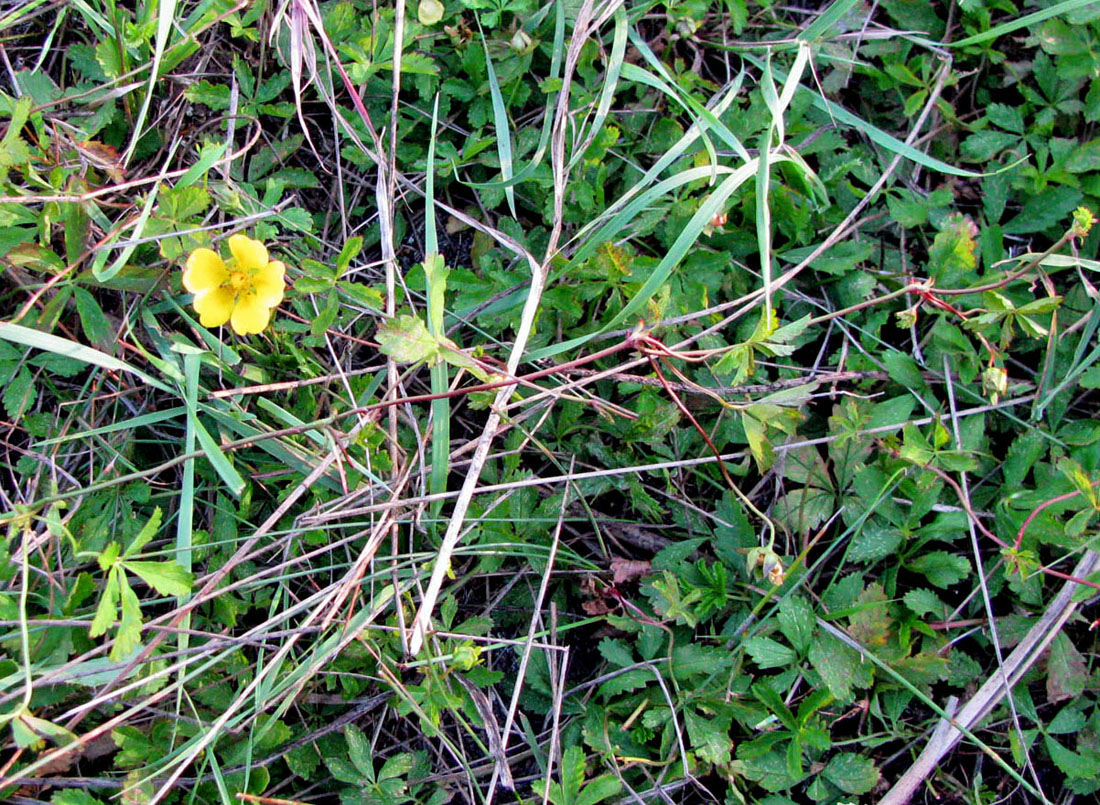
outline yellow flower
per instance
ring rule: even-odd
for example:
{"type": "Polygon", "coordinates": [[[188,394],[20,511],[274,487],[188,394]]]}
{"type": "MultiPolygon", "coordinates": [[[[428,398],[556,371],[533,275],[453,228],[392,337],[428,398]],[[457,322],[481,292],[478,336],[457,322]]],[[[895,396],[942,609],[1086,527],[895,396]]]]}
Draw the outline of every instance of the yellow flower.
{"type": "Polygon", "coordinates": [[[227,240],[233,257],[226,261],[215,251],[205,248],[196,249],[188,258],[183,278],[183,286],[194,295],[193,305],[200,318],[201,324],[206,327],[218,327],[229,321],[233,330],[240,335],[260,333],[268,326],[271,312],[283,299],[285,266],[281,261],[270,261],[265,244],[237,233],[227,240]]]}

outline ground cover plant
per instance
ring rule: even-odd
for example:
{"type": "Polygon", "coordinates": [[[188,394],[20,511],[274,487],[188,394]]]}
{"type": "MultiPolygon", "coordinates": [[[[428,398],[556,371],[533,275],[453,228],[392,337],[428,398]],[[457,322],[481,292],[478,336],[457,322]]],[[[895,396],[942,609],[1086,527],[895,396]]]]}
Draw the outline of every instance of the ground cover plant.
{"type": "Polygon", "coordinates": [[[0,376],[3,380],[0,578],[0,799],[13,802],[601,803],[1085,802],[1100,790],[1100,676],[1097,667],[1100,483],[1098,232],[1100,201],[1100,7],[1082,0],[792,3],[537,0],[41,2],[11,6],[0,20],[0,376]]]}

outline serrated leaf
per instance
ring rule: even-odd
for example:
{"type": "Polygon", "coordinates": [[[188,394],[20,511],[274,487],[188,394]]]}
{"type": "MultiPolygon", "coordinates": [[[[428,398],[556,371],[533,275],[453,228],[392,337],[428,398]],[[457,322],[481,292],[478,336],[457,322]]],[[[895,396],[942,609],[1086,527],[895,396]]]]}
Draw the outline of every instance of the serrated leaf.
{"type": "Polygon", "coordinates": [[[635,663],[633,652],[629,646],[622,640],[605,637],[600,642],[598,646],[599,653],[610,663],[620,668],[629,666],[635,663]]]}
{"type": "Polygon", "coordinates": [[[117,662],[130,655],[140,643],[142,620],[139,600],[120,569],[116,568],[113,572],[116,576],[118,582],[121,613],[118,628],[113,646],[109,655],[112,660],[117,662]]]}
{"type": "Polygon", "coordinates": [[[943,589],[959,582],[968,576],[970,569],[970,563],[966,557],[941,551],[933,551],[906,563],[907,568],[924,576],[932,585],[943,589]]]}
{"type": "Polygon", "coordinates": [[[880,774],[873,761],[869,758],[853,753],[842,753],[832,757],[822,773],[826,779],[848,794],[860,795],[871,791],[878,783],[880,774]]]}
{"type": "Polygon", "coordinates": [[[856,604],[857,611],[849,617],[848,633],[863,646],[878,646],[885,645],[890,633],[892,622],[887,606],[888,599],[881,585],[875,582],[867,585],[858,598],[856,604]]]}
{"type": "Polygon", "coordinates": [[[439,344],[429,332],[423,321],[415,315],[405,314],[385,321],[378,329],[377,337],[382,353],[401,363],[423,362],[433,363],[439,358],[440,352],[439,344]]]}
{"type": "Polygon", "coordinates": [[[903,542],[903,535],[899,528],[877,519],[866,523],[852,538],[847,553],[847,560],[854,562],[873,562],[893,554],[903,542]]]}
{"type": "Polygon", "coordinates": [[[1093,750],[1088,750],[1084,753],[1075,752],[1065,747],[1050,735],[1044,735],[1044,742],[1051,759],[1054,763],[1063,773],[1072,778],[1095,779],[1100,773],[1100,754],[1093,750]]]}
{"type": "Polygon", "coordinates": [[[103,805],[103,802],[86,791],[75,788],[58,791],[51,796],[50,805],[103,805]]]}
{"type": "Polygon", "coordinates": [[[1045,191],[1027,199],[1018,215],[1010,220],[1002,226],[1003,233],[1014,235],[1036,233],[1059,225],[1068,226],[1068,216],[1081,202],[1083,195],[1079,190],[1065,186],[1049,186],[1045,191]]]}
{"type": "MultiPolygon", "coordinates": [[[[684,719],[691,746],[701,760],[712,764],[721,765],[729,763],[732,746],[732,741],[727,730],[723,728],[717,719],[708,718],[692,709],[687,709],[684,714],[684,719]]],[[[585,793],[589,790],[586,786],[585,793]]]]}
{"type": "Polygon", "coordinates": [[[803,598],[799,596],[790,596],[780,602],[777,620],[781,632],[798,652],[805,653],[811,644],[812,636],[816,623],[816,619],[812,606],[803,598]]]}
{"type": "Polygon", "coordinates": [[[859,654],[847,646],[831,636],[823,636],[811,645],[808,655],[811,665],[821,678],[830,692],[840,703],[847,703],[853,700],[852,687],[858,678],[856,672],[860,662],[859,654]]]}
{"type": "Polygon", "coordinates": [[[105,634],[110,627],[115,623],[118,615],[118,599],[119,595],[118,584],[115,575],[118,571],[113,571],[108,577],[96,611],[89,633],[90,638],[95,638],[105,634]]]}
{"type": "Polygon", "coordinates": [[[925,588],[918,588],[907,592],[903,599],[906,606],[919,616],[931,615],[940,618],[944,617],[946,610],[945,605],[934,592],[925,588]]]}
{"type": "Polygon", "coordinates": [[[618,794],[622,789],[622,784],[619,779],[610,774],[604,774],[590,780],[586,783],[575,801],[575,805],[594,805],[618,794]]]}
{"type": "Polygon", "coordinates": [[[369,741],[360,729],[355,724],[349,724],[345,729],[345,740],[348,748],[349,758],[364,778],[374,781],[375,776],[372,755],[372,748],[369,741]]]}
{"type": "Polygon", "coordinates": [[[744,641],[745,651],[751,656],[753,660],[761,669],[782,668],[788,667],[797,661],[797,653],[791,648],[771,638],[764,636],[755,636],[744,641]]]}
{"type": "Polygon", "coordinates": [[[24,366],[17,371],[4,388],[2,397],[4,406],[10,419],[19,420],[23,413],[34,404],[37,398],[37,392],[31,372],[24,366]]]}
{"type": "Polygon", "coordinates": [[[169,561],[162,562],[129,560],[123,562],[123,566],[128,570],[138,576],[161,595],[182,596],[190,593],[193,582],[193,575],[175,562],[169,561]]]}
{"type": "Polygon", "coordinates": [[[1059,711],[1047,726],[1047,732],[1051,734],[1074,734],[1085,728],[1087,721],[1085,715],[1079,710],[1075,709],[1075,705],[1071,704],[1059,711]]]}
{"type": "Polygon", "coordinates": [[[1025,133],[1023,113],[1022,107],[996,103],[991,103],[986,108],[986,115],[992,123],[1007,131],[1021,135],[1025,133]]]}
{"type": "Polygon", "coordinates": [[[364,779],[350,762],[342,758],[334,757],[324,759],[324,763],[336,780],[353,785],[362,786],[368,784],[370,780],[364,779]]]}
{"type": "Polygon", "coordinates": [[[414,758],[412,754],[408,753],[401,753],[386,760],[382,767],[379,771],[377,777],[379,782],[405,776],[412,770],[414,763],[414,758]]]}
{"type": "Polygon", "coordinates": [[[197,82],[191,83],[184,91],[184,96],[189,102],[203,105],[214,111],[223,111],[229,108],[231,101],[231,90],[229,86],[221,84],[214,84],[204,79],[197,82]]]}
{"type": "Polygon", "coordinates": [[[162,518],[162,511],[160,507],[156,507],[151,517],[145,524],[122,556],[125,559],[138,554],[153,538],[161,526],[162,518]]]}
{"type": "Polygon", "coordinates": [[[77,286],[73,288],[74,298],[84,334],[91,343],[100,347],[108,347],[113,341],[113,329],[109,320],[92,294],[84,288],[77,286]]]}

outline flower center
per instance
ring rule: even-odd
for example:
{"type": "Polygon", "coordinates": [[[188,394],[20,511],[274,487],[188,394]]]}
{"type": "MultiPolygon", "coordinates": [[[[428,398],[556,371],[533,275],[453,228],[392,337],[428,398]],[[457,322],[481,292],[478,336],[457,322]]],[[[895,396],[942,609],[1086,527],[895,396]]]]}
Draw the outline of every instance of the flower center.
{"type": "Polygon", "coordinates": [[[250,287],[251,283],[248,273],[242,270],[235,270],[230,272],[228,284],[234,291],[239,292],[250,287]]]}

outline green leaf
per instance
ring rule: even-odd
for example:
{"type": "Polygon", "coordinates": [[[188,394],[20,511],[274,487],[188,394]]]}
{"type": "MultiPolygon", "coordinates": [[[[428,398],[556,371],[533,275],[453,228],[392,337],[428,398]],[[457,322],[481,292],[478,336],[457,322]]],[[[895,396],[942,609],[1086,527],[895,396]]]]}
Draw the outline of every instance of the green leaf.
{"type": "Polygon", "coordinates": [[[414,756],[409,753],[401,753],[387,759],[378,773],[377,778],[379,782],[394,778],[403,777],[411,771],[414,765],[414,756]]]}
{"type": "Polygon", "coordinates": [[[594,805],[618,794],[622,789],[622,784],[618,778],[610,774],[604,774],[592,779],[585,784],[580,794],[575,801],[575,805],[594,805]]]}
{"type": "Polygon", "coordinates": [[[599,653],[610,663],[620,668],[624,668],[628,666],[633,665],[635,661],[632,649],[622,640],[605,637],[600,642],[598,646],[599,653]]]}
{"type": "Polygon", "coordinates": [[[171,561],[161,562],[129,560],[123,562],[123,566],[128,570],[138,576],[162,595],[182,596],[190,593],[193,582],[192,574],[176,563],[171,561]]]}
{"type": "Polygon", "coordinates": [[[1051,644],[1047,670],[1047,700],[1052,703],[1079,697],[1083,693],[1089,678],[1088,667],[1083,657],[1071,640],[1064,632],[1058,632],[1051,644]]]}
{"type": "Polygon", "coordinates": [[[1083,197],[1081,192],[1073,188],[1065,186],[1052,186],[1040,194],[1029,197],[1018,214],[1002,226],[1003,233],[1014,235],[1037,233],[1059,225],[1068,227],[1070,213],[1080,204],[1083,197]]]}
{"type": "Polygon", "coordinates": [[[935,551],[923,555],[906,563],[906,568],[923,575],[931,584],[942,589],[957,583],[967,577],[970,571],[970,562],[966,557],[941,551],[935,551]]]}
{"type": "Polygon", "coordinates": [[[860,795],[871,791],[878,783],[880,774],[873,761],[869,758],[853,753],[842,753],[832,757],[822,773],[826,779],[848,794],[860,795]]]}
{"type": "Polygon", "coordinates": [[[812,636],[816,623],[816,619],[812,606],[803,598],[799,596],[791,596],[780,601],[777,620],[780,630],[796,650],[801,653],[805,653],[811,645],[812,636]]]}
{"type": "Polygon", "coordinates": [[[50,801],[51,805],[103,805],[102,801],[83,790],[78,788],[56,791],[51,797],[50,801]]]}
{"type": "Polygon", "coordinates": [[[73,290],[78,313],[84,333],[88,340],[97,346],[106,347],[113,342],[113,328],[93,295],[84,288],[76,286],[73,290]]]}
{"type": "Polygon", "coordinates": [[[373,778],[364,778],[349,761],[338,757],[331,757],[323,759],[325,764],[335,779],[342,782],[358,786],[365,786],[373,783],[373,778]]]}
{"type": "Polygon", "coordinates": [[[1094,750],[1087,749],[1080,753],[1069,750],[1051,736],[1045,734],[1044,742],[1051,759],[1058,768],[1070,778],[1095,779],[1100,773],[1100,754],[1094,750]]]}
{"type": "MultiPolygon", "coordinates": [[[[706,762],[718,765],[729,764],[732,744],[728,729],[723,728],[719,719],[711,719],[689,708],[684,713],[684,719],[690,743],[699,758],[706,762]]],[[[585,793],[590,789],[586,786],[585,793]]]]}
{"type": "Polygon", "coordinates": [[[345,729],[345,740],[348,748],[349,758],[365,779],[373,781],[375,777],[373,758],[373,749],[363,732],[354,724],[349,724],[345,729]]]}
{"type": "Polygon", "coordinates": [[[1022,106],[993,103],[986,106],[986,114],[990,121],[1001,128],[1020,135],[1026,133],[1022,106]]]}
{"type": "Polygon", "coordinates": [[[789,667],[797,661],[798,655],[793,649],[771,638],[764,636],[755,636],[744,641],[744,648],[754,661],[761,669],[782,668],[789,667]]]}
{"type": "Polygon", "coordinates": [[[38,392],[34,384],[34,379],[32,374],[25,366],[20,368],[3,389],[3,403],[10,419],[18,421],[26,410],[36,402],[38,392]]]}
{"type": "Polygon", "coordinates": [[[929,615],[940,618],[944,617],[946,613],[946,606],[933,591],[923,588],[907,591],[903,599],[906,606],[920,617],[929,615]]]}
{"type": "Polygon", "coordinates": [[[144,546],[150,542],[160,528],[162,520],[162,510],[157,506],[150,518],[145,524],[122,556],[124,560],[132,556],[138,555],[144,546]]]}
{"type": "Polygon", "coordinates": [[[414,315],[405,314],[385,321],[378,329],[377,337],[382,353],[401,363],[422,362],[434,363],[440,357],[440,348],[438,342],[429,332],[423,321],[414,315]]]}
{"type": "Polygon", "coordinates": [[[111,573],[116,575],[120,596],[121,616],[114,644],[109,655],[112,660],[117,662],[130,655],[139,646],[142,623],[142,619],[139,599],[130,586],[120,568],[116,567],[111,573]]]}
{"type": "Polygon", "coordinates": [[[118,615],[118,608],[119,590],[116,574],[113,570],[109,575],[99,602],[96,613],[90,628],[89,637],[94,638],[101,636],[116,622],[118,615]]]}

